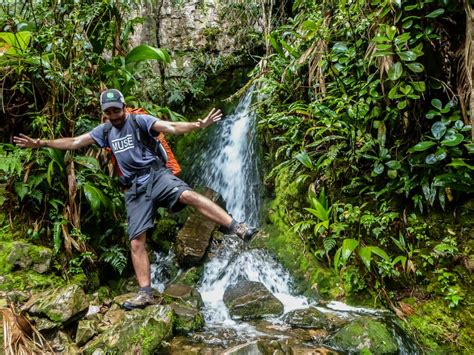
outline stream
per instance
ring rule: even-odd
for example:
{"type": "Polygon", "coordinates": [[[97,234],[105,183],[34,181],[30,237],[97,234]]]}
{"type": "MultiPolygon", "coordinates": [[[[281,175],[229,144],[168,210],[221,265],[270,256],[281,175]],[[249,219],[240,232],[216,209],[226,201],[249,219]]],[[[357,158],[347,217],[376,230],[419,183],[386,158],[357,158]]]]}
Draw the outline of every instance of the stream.
{"type": "MultiPolygon", "coordinates": [[[[209,260],[205,263],[203,274],[197,287],[204,301],[203,313],[205,320],[205,329],[200,332],[174,338],[167,353],[238,354],[289,353],[305,354],[310,353],[348,353],[342,349],[338,349],[325,344],[325,340],[335,329],[292,329],[285,321],[285,315],[292,310],[313,308],[336,320],[335,323],[345,324],[360,317],[370,317],[382,321],[392,333],[397,343],[400,354],[419,354],[415,344],[398,326],[391,313],[387,310],[352,307],[340,302],[321,303],[317,300],[294,294],[292,277],[274,258],[269,252],[263,249],[251,249],[236,237],[227,236],[221,240],[213,241],[208,252],[209,260]],[[238,321],[231,318],[223,300],[224,291],[230,286],[242,280],[257,281],[263,284],[284,306],[284,314],[280,317],[251,321],[238,321]]],[[[232,114],[226,117],[215,126],[213,133],[214,137],[202,153],[205,159],[195,159],[198,166],[192,167],[198,173],[193,184],[197,186],[207,186],[220,193],[225,201],[227,209],[235,219],[253,225],[258,225],[260,206],[261,176],[258,159],[258,143],[256,139],[256,116],[252,109],[252,90],[248,91],[232,114]]],[[[152,267],[152,286],[161,291],[171,280],[171,270],[175,266],[174,251],[167,254],[157,252],[152,267]]]]}

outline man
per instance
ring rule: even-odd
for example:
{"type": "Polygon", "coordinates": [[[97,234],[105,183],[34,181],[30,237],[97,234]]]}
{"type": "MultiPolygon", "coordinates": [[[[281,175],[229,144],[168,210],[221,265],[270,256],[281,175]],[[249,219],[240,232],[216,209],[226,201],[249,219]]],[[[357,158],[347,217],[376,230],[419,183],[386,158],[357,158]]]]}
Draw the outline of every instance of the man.
{"type": "Polygon", "coordinates": [[[158,133],[181,134],[195,130],[205,128],[221,119],[222,115],[220,110],[213,109],[206,117],[195,122],[172,122],[159,120],[153,116],[141,114],[132,116],[125,112],[125,100],[120,91],[112,89],[103,91],[100,97],[100,103],[104,116],[111,124],[101,124],[88,133],[79,136],[49,140],[33,139],[23,134],[13,139],[18,146],[28,148],[37,148],[46,147],[64,150],[78,149],[95,143],[101,147],[110,147],[123,174],[122,182],[127,188],[125,195],[128,223],[128,232],[131,243],[132,262],[140,289],[137,296],[126,301],[123,305],[126,309],[142,308],[154,302],[152,294],[150,275],[150,264],[146,248],[147,231],[153,228],[156,207],[165,207],[175,212],[189,205],[214,222],[226,227],[245,241],[249,241],[258,230],[237,222],[222,208],[207,198],[195,192],[184,182],[173,175],[165,166],[162,160],[142,143],[138,131],[154,136],[158,133]]]}

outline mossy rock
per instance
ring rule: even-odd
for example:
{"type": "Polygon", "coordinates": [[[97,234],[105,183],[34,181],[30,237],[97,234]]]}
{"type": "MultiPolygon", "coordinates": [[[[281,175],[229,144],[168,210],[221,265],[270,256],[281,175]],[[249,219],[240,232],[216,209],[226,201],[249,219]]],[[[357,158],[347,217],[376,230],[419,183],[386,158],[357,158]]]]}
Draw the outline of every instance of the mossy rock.
{"type": "Polygon", "coordinates": [[[176,283],[178,283],[194,287],[198,283],[202,276],[204,268],[202,264],[198,266],[192,267],[185,271],[176,279],[176,283]]]}
{"type": "Polygon", "coordinates": [[[32,270],[21,270],[7,273],[0,277],[1,280],[0,285],[0,291],[22,290],[39,291],[46,289],[50,289],[59,287],[65,284],[65,281],[61,278],[53,274],[40,274],[32,270]]]}
{"type": "Polygon", "coordinates": [[[362,317],[353,321],[332,335],[328,341],[327,344],[343,351],[354,353],[392,354],[398,354],[398,345],[392,333],[385,324],[381,322],[368,317],[362,317]]]}
{"type": "Polygon", "coordinates": [[[470,354],[474,353],[474,314],[466,307],[460,306],[456,309],[450,309],[442,298],[438,297],[424,302],[417,302],[412,298],[404,299],[403,302],[411,306],[414,311],[414,313],[407,317],[407,329],[413,336],[421,347],[428,353],[438,353],[442,354],[455,353],[463,353],[470,354]]]}
{"type": "Polygon", "coordinates": [[[191,332],[198,331],[202,329],[204,325],[204,319],[203,315],[199,310],[183,305],[177,303],[173,303],[169,305],[173,310],[175,314],[174,325],[174,329],[175,333],[180,334],[187,334],[191,332]]]}
{"type": "Polygon", "coordinates": [[[71,284],[64,287],[43,292],[35,295],[24,305],[22,309],[27,311],[31,314],[40,316],[45,315],[51,320],[58,323],[66,323],[75,319],[77,316],[86,311],[89,305],[88,300],[82,288],[76,284],[71,284]]]}
{"type": "Polygon", "coordinates": [[[15,267],[19,267],[22,269],[31,269],[39,273],[44,273],[49,270],[53,253],[51,249],[40,246],[33,245],[25,242],[16,241],[12,243],[10,252],[6,260],[15,267]]]}
{"type": "Polygon", "coordinates": [[[201,296],[199,292],[194,288],[188,285],[175,283],[167,286],[162,295],[164,299],[167,304],[177,302],[183,305],[189,306],[196,309],[200,309],[204,304],[201,296]]]}
{"type": "Polygon", "coordinates": [[[318,329],[327,328],[329,324],[326,318],[325,314],[313,307],[310,307],[306,309],[300,309],[294,310],[285,314],[284,319],[287,324],[294,328],[318,329]]]}
{"type": "Polygon", "coordinates": [[[126,312],[123,320],[112,326],[105,329],[105,331],[93,339],[84,346],[83,351],[85,354],[102,353],[114,353],[121,354],[128,353],[153,354],[161,348],[163,342],[169,339],[172,334],[174,319],[174,311],[168,306],[155,305],[146,307],[145,309],[126,312]]]}

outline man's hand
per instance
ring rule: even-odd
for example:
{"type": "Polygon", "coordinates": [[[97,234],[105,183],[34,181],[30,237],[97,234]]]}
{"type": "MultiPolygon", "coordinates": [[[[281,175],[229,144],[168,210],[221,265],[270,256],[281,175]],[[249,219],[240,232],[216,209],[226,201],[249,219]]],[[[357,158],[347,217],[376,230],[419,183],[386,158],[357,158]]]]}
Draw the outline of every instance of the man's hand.
{"type": "Polygon", "coordinates": [[[205,128],[221,119],[223,115],[220,109],[213,108],[209,113],[206,118],[198,120],[198,124],[199,128],[205,128]]]}
{"type": "Polygon", "coordinates": [[[23,148],[40,148],[43,146],[42,142],[39,138],[37,139],[33,139],[23,134],[20,134],[20,136],[14,136],[13,138],[13,142],[17,145],[23,148]]]}

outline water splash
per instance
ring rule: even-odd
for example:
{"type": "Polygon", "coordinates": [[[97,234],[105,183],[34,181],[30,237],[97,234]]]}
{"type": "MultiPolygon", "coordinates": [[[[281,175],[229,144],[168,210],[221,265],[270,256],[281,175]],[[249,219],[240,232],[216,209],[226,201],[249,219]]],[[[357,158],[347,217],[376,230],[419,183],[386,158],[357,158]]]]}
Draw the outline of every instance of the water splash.
{"type": "MultiPolygon", "coordinates": [[[[176,257],[173,249],[170,249],[168,255],[160,251],[154,253],[154,262],[151,263],[151,286],[159,291],[159,292],[163,292],[167,284],[175,277],[177,267],[175,262],[176,257]]],[[[182,271],[178,271],[177,270],[178,274],[182,271]]]]}
{"type": "Polygon", "coordinates": [[[229,237],[220,245],[213,245],[210,252],[215,255],[213,259],[205,265],[204,273],[199,290],[203,298],[205,306],[204,311],[207,324],[213,326],[221,325],[232,326],[239,324],[231,320],[223,300],[223,296],[226,289],[242,280],[256,281],[262,283],[277,298],[283,303],[285,313],[295,309],[306,308],[310,302],[304,297],[291,295],[292,282],[290,274],[266,251],[259,249],[246,249],[241,241],[229,237]]]}

